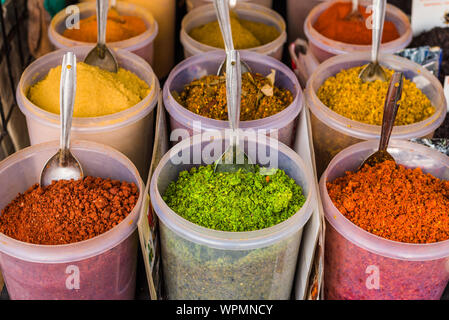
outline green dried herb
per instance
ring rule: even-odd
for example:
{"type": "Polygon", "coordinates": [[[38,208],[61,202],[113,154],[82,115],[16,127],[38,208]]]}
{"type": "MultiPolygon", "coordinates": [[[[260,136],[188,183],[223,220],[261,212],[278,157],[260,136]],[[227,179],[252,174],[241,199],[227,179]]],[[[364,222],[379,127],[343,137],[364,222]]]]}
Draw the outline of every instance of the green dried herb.
{"type": "Polygon", "coordinates": [[[168,206],[178,214],[187,220],[207,228],[225,231],[250,231],[264,229],[286,220],[298,211],[306,201],[300,186],[282,170],[278,169],[273,175],[264,175],[257,172],[240,171],[233,173],[215,173],[212,165],[208,165],[181,172],[177,181],[169,184],[163,197],[168,206]]]}

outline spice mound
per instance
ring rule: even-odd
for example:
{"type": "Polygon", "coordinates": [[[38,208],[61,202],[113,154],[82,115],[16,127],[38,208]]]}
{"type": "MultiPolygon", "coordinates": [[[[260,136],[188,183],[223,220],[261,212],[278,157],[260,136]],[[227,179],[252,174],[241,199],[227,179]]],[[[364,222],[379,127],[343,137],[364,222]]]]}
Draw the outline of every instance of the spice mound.
{"type": "MultiPolygon", "coordinates": [[[[235,49],[239,50],[242,49],[247,49],[261,46],[273,41],[280,36],[280,34],[276,27],[267,25],[259,22],[244,20],[239,18],[236,13],[231,12],[230,20],[231,24],[232,34],[235,49]]],[[[197,41],[210,46],[224,49],[224,44],[218,21],[213,21],[192,29],[189,33],[190,36],[197,41]]]]}
{"type": "MultiPolygon", "coordinates": [[[[110,10],[108,14],[106,29],[106,42],[115,42],[125,40],[141,34],[146,31],[147,28],[145,23],[141,18],[133,16],[119,15],[115,10],[110,10]]],[[[97,20],[95,15],[79,21],[79,28],[65,29],[62,35],[73,40],[92,43],[97,42],[97,20]]]]}
{"type": "Polygon", "coordinates": [[[99,235],[113,228],[126,218],[133,209],[137,202],[139,194],[137,186],[133,183],[123,182],[116,180],[97,178],[89,176],[79,180],[63,180],[55,181],[49,186],[42,188],[37,183],[24,193],[20,194],[9,204],[3,209],[0,218],[0,232],[19,241],[36,244],[50,245],[69,244],[89,239],[99,235]]]}
{"type": "MultiPolygon", "coordinates": [[[[127,109],[135,105],[145,98],[149,94],[150,89],[146,83],[133,73],[120,67],[117,73],[109,72],[98,67],[89,65],[78,61],[77,66],[76,92],[74,110],[74,117],[94,117],[107,115],[119,112],[127,109]]],[[[49,112],[59,114],[60,110],[60,103],[59,99],[61,71],[61,65],[51,69],[44,79],[30,87],[27,94],[28,99],[37,106],[49,112]]]]}
{"type": "MultiPolygon", "coordinates": [[[[245,121],[260,119],[271,116],[287,108],[293,102],[293,95],[289,90],[280,88],[274,86],[275,72],[273,69],[271,74],[265,77],[260,74],[247,72],[242,75],[241,104],[240,120],[245,121]]],[[[228,120],[226,92],[226,83],[225,76],[208,75],[193,81],[185,86],[183,91],[179,95],[173,91],[174,98],[183,106],[190,111],[202,116],[218,120],[228,120]]]]}
{"type": "Polygon", "coordinates": [[[282,170],[278,169],[273,175],[264,175],[259,172],[245,172],[240,170],[234,173],[215,173],[212,165],[208,165],[181,172],[177,181],[170,183],[162,197],[169,207],[183,218],[201,226],[212,229],[226,231],[250,231],[264,229],[286,220],[298,211],[306,201],[301,188],[282,170]]]}
{"type": "Polygon", "coordinates": [[[339,211],[354,224],[371,233],[386,239],[408,243],[430,243],[442,241],[449,239],[449,182],[437,178],[429,174],[424,174],[420,168],[408,169],[401,165],[396,166],[393,161],[387,161],[372,167],[365,165],[360,172],[347,172],[345,176],[327,183],[328,194],[339,211]]]}
{"type": "MultiPolygon", "coordinates": [[[[328,78],[317,91],[318,98],[329,108],[333,111],[349,119],[373,125],[381,125],[382,121],[384,104],[387,91],[388,91],[389,81],[394,71],[383,67],[387,74],[387,81],[382,81],[378,80],[371,82],[363,83],[358,76],[363,66],[360,66],[341,71],[334,76],[328,78]]],[[[404,78],[403,90],[395,123],[395,125],[407,125],[422,121],[435,114],[435,108],[425,94],[410,80],[404,78]]]]}
{"type": "MultiPolygon", "coordinates": [[[[351,2],[336,2],[323,12],[314,23],[313,28],[326,37],[333,40],[356,45],[371,45],[372,39],[372,30],[367,28],[367,19],[371,16],[371,12],[367,12],[366,8],[362,6],[357,7],[360,13],[361,13],[364,19],[363,20],[345,19],[348,14],[352,11],[352,6],[351,2]]],[[[382,43],[389,42],[399,38],[400,36],[394,24],[389,21],[385,21],[382,37],[382,43]]]]}

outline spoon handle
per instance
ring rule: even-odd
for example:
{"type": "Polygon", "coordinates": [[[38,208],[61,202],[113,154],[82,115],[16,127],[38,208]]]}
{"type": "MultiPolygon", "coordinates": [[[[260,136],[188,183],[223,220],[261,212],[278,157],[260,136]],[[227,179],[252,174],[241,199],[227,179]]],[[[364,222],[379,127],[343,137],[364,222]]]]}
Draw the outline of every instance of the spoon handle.
{"type": "Polygon", "coordinates": [[[60,117],[61,125],[60,148],[61,149],[60,156],[60,162],[63,166],[66,162],[66,159],[70,145],[70,133],[71,129],[74,105],[76,89],[76,55],[72,52],[67,52],[63,58],[60,85],[60,117]]]}
{"type": "Polygon", "coordinates": [[[374,0],[373,11],[372,16],[373,20],[372,33],[372,44],[371,59],[374,63],[378,63],[378,57],[382,39],[383,28],[384,24],[385,16],[386,0],[374,0]]]}
{"type": "Polygon", "coordinates": [[[352,0],[352,12],[354,12],[358,10],[358,0],[352,0]]]}
{"type": "Polygon", "coordinates": [[[218,20],[222,35],[226,51],[230,50],[234,50],[230,20],[228,0],[214,0],[215,9],[217,16],[217,20],[218,20]]]}
{"type": "Polygon", "coordinates": [[[226,84],[228,115],[229,120],[231,128],[233,133],[237,131],[239,126],[240,109],[241,87],[241,66],[239,52],[235,50],[230,50],[226,52],[226,84]]]}
{"type": "Polygon", "coordinates": [[[398,109],[398,102],[401,98],[402,94],[403,80],[403,72],[395,72],[391,78],[385,102],[384,109],[380,140],[379,143],[379,151],[386,151],[393,127],[398,109]]]}
{"type": "MultiPolygon", "coordinates": [[[[97,0],[96,3],[97,26],[97,33],[98,31],[97,39],[97,44],[101,47],[106,45],[106,28],[108,9],[109,1],[107,0],[97,0]]],[[[100,55],[103,59],[104,54],[100,55]]]]}

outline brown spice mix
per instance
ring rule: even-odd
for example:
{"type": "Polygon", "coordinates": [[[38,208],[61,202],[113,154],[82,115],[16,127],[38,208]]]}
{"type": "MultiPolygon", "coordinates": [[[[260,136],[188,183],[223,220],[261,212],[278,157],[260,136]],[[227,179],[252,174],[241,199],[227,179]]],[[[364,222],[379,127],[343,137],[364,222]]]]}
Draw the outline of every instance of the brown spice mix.
{"type": "MultiPolygon", "coordinates": [[[[252,73],[247,72],[242,75],[240,121],[247,121],[265,118],[273,115],[287,108],[293,101],[293,94],[288,90],[274,86],[267,77],[257,73],[252,73]]],[[[193,81],[185,86],[183,91],[179,95],[173,94],[178,102],[190,111],[202,116],[218,120],[227,120],[228,116],[226,94],[226,81],[225,76],[209,75],[193,81]]]]}
{"type": "Polygon", "coordinates": [[[139,190],[135,184],[116,180],[97,178],[89,176],[79,180],[65,180],[55,181],[49,186],[42,188],[36,183],[23,194],[19,194],[12,202],[3,209],[0,218],[0,232],[8,236],[21,241],[36,244],[55,245],[72,243],[89,239],[108,231],[125,219],[128,214],[132,211],[137,202],[139,195],[139,190]]]}
{"type": "Polygon", "coordinates": [[[396,166],[391,160],[372,167],[366,166],[359,172],[347,172],[345,176],[327,183],[327,187],[329,195],[338,210],[347,218],[358,226],[371,233],[390,240],[408,243],[428,243],[437,242],[449,239],[449,182],[424,173],[420,168],[408,169],[401,165],[396,166]]]}

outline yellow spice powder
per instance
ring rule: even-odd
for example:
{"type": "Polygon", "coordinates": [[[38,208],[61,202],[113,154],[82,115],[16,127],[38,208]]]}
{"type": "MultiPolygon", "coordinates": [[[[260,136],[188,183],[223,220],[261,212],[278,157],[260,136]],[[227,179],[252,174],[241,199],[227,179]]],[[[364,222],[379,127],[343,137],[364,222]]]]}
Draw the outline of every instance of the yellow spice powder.
{"type": "MultiPolygon", "coordinates": [[[[390,79],[395,71],[384,68],[388,76],[387,81],[378,81],[363,83],[358,76],[363,66],[344,70],[326,80],[319,89],[317,93],[319,99],[328,107],[335,112],[349,119],[369,124],[378,125],[382,124],[383,111],[385,99],[389,84],[390,79]]],[[[395,125],[407,125],[422,121],[431,116],[435,113],[435,108],[425,94],[410,80],[404,78],[402,97],[399,103],[399,107],[395,123],[395,125]]]]}
{"type": "MultiPolygon", "coordinates": [[[[133,73],[120,67],[117,73],[112,73],[99,68],[99,67],[89,65],[82,62],[78,62],[76,71],[77,75],[74,111],[74,117],[94,117],[107,115],[119,112],[134,106],[149,94],[150,89],[146,83],[133,73]]],[[[60,103],[59,99],[61,71],[61,65],[50,70],[46,77],[42,80],[30,87],[27,95],[29,100],[39,107],[45,110],[56,114],[60,114],[60,103]]]]}
{"type": "MultiPolygon", "coordinates": [[[[240,19],[236,13],[231,11],[230,18],[231,28],[234,46],[237,50],[257,47],[268,43],[275,40],[280,34],[276,27],[267,25],[260,22],[251,21],[240,19]]],[[[189,35],[194,39],[204,44],[218,48],[225,48],[218,21],[213,21],[200,26],[196,27],[189,31],[189,35]]]]}

